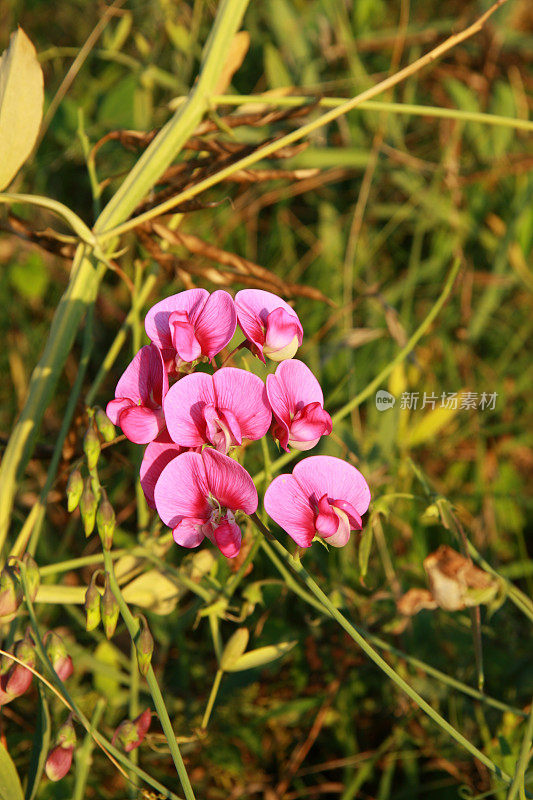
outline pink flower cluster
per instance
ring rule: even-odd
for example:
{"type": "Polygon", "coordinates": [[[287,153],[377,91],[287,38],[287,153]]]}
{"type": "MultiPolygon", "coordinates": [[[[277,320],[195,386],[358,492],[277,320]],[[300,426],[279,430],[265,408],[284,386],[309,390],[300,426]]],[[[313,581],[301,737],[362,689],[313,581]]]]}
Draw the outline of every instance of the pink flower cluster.
{"type": "MultiPolygon", "coordinates": [[[[260,440],[269,430],[284,450],[309,450],[333,430],[330,415],[325,411],[321,387],[305,363],[293,358],[303,339],[303,328],[294,310],[278,296],[262,290],[242,290],[234,299],[227,292],[192,289],[170,297],[150,308],[144,324],[151,343],[139,351],[118,382],[113,400],[107,404],[107,414],[132,442],[147,445],[140,470],[141,483],[148,503],[172,529],[175,542],[187,548],[197,547],[206,537],[229,559],[238,554],[242,539],[237,513],[254,514],[258,505],[257,491],[249,473],[227,453],[247,440],[260,440]],[[251,372],[231,367],[217,368],[213,360],[232,339],[238,323],[246,338],[243,344],[265,364],[267,358],[279,363],[275,372],[263,380],[251,372]],[[198,364],[212,362],[214,372],[194,371],[198,364]]],[[[336,547],[347,543],[351,530],[360,530],[371,496],[365,480],[356,468],[336,458],[315,456],[298,463],[292,475],[281,475],[272,482],[265,495],[266,512],[302,547],[309,547],[316,534],[336,547]]]]}

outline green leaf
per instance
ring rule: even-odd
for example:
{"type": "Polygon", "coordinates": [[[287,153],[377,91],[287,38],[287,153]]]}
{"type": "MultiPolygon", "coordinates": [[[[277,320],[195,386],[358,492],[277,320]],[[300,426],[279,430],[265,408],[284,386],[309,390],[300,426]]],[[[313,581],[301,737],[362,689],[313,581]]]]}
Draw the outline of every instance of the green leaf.
{"type": "Polygon", "coordinates": [[[32,753],[29,767],[28,778],[25,795],[25,800],[34,800],[39,787],[44,770],[47,756],[50,745],[51,731],[51,724],[49,711],[45,693],[41,684],[39,683],[38,688],[40,700],[38,710],[36,728],[33,740],[32,753]]]}
{"type": "Polygon", "coordinates": [[[230,638],[224,648],[220,662],[220,668],[224,671],[234,671],[235,664],[244,653],[248,644],[249,638],[249,631],[243,627],[236,630],[230,638]]]}
{"type": "Polygon", "coordinates": [[[37,139],[41,123],[44,98],[43,75],[34,46],[21,28],[11,35],[9,46],[0,59],[0,190],[4,189],[10,182],[31,153],[37,139]]]}
{"type": "Polygon", "coordinates": [[[358,557],[360,574],[360,578],[363,582],[367,573],[370,554],[371,552],[373,540],[373,525],[367,525],[364,529],[361,535],[358,553],[358,557]]]}
{"type": "Polygon", "coordinates": [[[32,253],[22,262],[17,262],[12,264],[9,269],[9,279],[12,286],[24,297],[30,300],[42,299],[45,293],[49,283],[49,277],[46,265],[39,253],[32,253]]]}
{"type": "Polygon", "coordinates": [[[24,797],[19,777],[12,760],[9,754],[2,744],[0,744],[0,800],[24,800],[24,797]]]}
{"type": "Polygon", "coordinates": [[[295,645],[297,641],[282,642],[277,645],[272,645],[259,648],[245,653],[232,662],[230,666],[226,666],[225,670],[229,672],[237,672],[264,666],[287,654],[295,645]]]}

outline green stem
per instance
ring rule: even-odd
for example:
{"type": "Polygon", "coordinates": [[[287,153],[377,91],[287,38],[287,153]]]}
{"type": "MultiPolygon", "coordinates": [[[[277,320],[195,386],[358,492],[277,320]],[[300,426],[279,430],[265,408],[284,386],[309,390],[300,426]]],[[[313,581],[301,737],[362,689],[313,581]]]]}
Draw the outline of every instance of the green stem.
{"type": "Polygon", "coordinates": [[[90,247],[97,247],[98,242],[96,236],[77,214],[69,208],[58,201],[50,198],[35,195],[0,193],[0,204],[13,204],[15,203],[28,204],[47,209],[63,219],[77,235],[81,241],[90,247]]]}
{"type": "MultiPolygon", "coordinates": [[[[181,755],[174,731],[152,666],[150,665],[146,678],[151,693],[155,708],[161,723],[185,796],[187,800],[195,800],[195,796],[181,755]]],[[[114,564],[109,552],[104,549],[104,564],[109,580],[109,584],[119,606],[120,612],[133,642],[139,632],[139,623],[133,616],[122,596],[114,571],[114,564]]]]}
{"type": "MultiPolygon", "coordinates": [[[[440,312],[452,290],[453,286],[461,265],[460,259],[456,259],[445,282],[442,292],[426,317],[407,343],[398,353],[365,388],[342,407],[331,417],[334,425],[349,414],[370,396],[374,393],[377,388],[382,384],[393,371],[395,367],[407,358],[419,341],[426,333],[440,312]]],[[[292,461],[299,455],[299,451],[293,451],[283,455],[272,463],[271,468],[273,474],[277,473],[281,468],[292,461]]],[[[254,475],[254,483],[263,480],[265,474],[264,470],[254,475]]]]}
{"type": "MultiPolygon", "coordinates": [[[[372,111],[449,119],[517,129],[532,132],[533,128],[533,121],[484,113],[464,111],[457,109],[401,103],[378,101],[369,100],[359,104],[359,109],[372,111]]],[[[313,94],[303,95],[277,96],[273,94],[253,94],[249,95],[216,95],[211,98],[212,104],[238,106],[246,104],[263,104],[267,106],[286,107],[300,107],[308,103],[313,108],[317,105],[323,108],[337,108],[346,103],[347,98],[337,97],[321,97],[317,99],[313,94]]]]}
{"type": "Polygon", "coordinates": [[[205,730],[207,728],[209,721],[220,686],[221,681],[224,673],[221,669],[218,669],[214,680],[208,701],[201,725],[201,728],[205,730]]]}
{"type": "MultiPolygon", "coordinates": [[[[306,571],[301,562],[293,557],[276,538],[271,544],[279,555],[288,565],[317,600],[361,648],[370,659],[422,710],[443,730],[452,738],[482,763],[498,777],[507,783],[511,783],[511,778],[496,765],[481,751],[473,745],[414,690],[373,648],[360,633],[343,615],[306,571]]],[[[252,514],[251,518],[262,533],[267,537],[273,536],[256,514],[252,514]]]]}
{"type": "Polygon", "coordinates": [[[76,750],[76,775],[74,788],[72,796],[72,800],[83,800],[90,769],[92,762],[92,754],[94,747],[94,742],[93,733],[97,728],[103,713],[106,707],[106,702],[103,698],[99,698],[96,704],[94,712],[90,722],[91,730],[86,733],[82,746],[76,750]]]}
{"type": "Polygon", "coordinates": [[[523,792],[525,795],[525,774],[531,755],[530,749],[533,737],[533,703],[532,701],[529,717],[526,726],[518,758],[512,783],[507,796],[507,800],[515,800],[519,791],[523,786],[523,792]]]}

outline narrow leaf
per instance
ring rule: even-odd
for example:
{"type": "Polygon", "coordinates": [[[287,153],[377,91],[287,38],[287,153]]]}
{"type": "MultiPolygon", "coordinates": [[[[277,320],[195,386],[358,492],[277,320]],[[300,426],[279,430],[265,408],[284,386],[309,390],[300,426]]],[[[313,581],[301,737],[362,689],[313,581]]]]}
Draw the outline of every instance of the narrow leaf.
{"type": "Polygon", "coordinates": [[[19,777],[10,755],[0,742],[0,800],[24,800],[24,797],[19,777]]]}
{"type": "Polygon", "coordinates": [[[5,189],[32,151],[38,135],[41,122],[44,98],[43,74],[33,45],[22,29],[18,28],[11,36],[9,46],[0,59],[0,190],[5,189]]]}

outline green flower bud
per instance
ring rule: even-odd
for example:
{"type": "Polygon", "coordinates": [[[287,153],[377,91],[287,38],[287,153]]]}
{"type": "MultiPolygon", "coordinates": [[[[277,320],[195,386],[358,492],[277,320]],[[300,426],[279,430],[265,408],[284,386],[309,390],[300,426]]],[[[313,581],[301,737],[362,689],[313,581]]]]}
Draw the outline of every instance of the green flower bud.
{"type": "Polygon", "coordinates": [[[115,427],[105,412],[101,407],[96,407],[94,419],[99,432],[100,432],[105,442],[109,442],[113,441],[116,435],[115,427]]]}
{"type": "Polygon", "coordinates": [[[66,492],[67,494],[67,506],[70,513],[76,509],[80,501],[83,490],[83,479],[80,470],[76,469],[71,472],[68,480],[66,492]]]}
{"type": "Polygon", "coordinates": [[[92,490],[90,478],[86,478],[80,501],[80,510],[83,522],[85,533],[87,537],[94,531],[97,506],[97,500],[92,490]]]}
{"type": "Polygon", "coordinates": [[[115,514],[112,506],[107,497],[106,491],[102,488],[100,501],[96,516],[96,520],[99,533],[104,549],[110,550],[112,546],[113,538],[115,527],[115,514]]]}
{"type": "Polygon", "coordinates": [[[101,571],[96,570],[93,574],[85,595],[85,602],[84,606],[86,614],[86,630],[91,631],[98,627],[101,620],[101,607],[100,609],[101,596],[96,586],[96,580],[101,571]]]}
{"type": "Polygon", "coordinates": [[[106,573],[104,593],[101,597],[100,602],[101,616],[105,633],[107,638],[111,639],[115,631],[119,614],[119,607],[116,599],[111,589],[109,581],[109,577],[106,573]]]}
{"type": "Polygon", "coordinates": [[[22,587],[17,577],[14,566],[6,564],[0,574],[0,624],[11,622],[15,617],[22,601],[23,593],[22,587]]]}
{"type": "Polygon", "coordinates": [[[34,602],[40,585],[40,575],[38,566],[31,554],[27,552],[24,555],[22,560],[26,570],[26,579],[29,595],[31,602],[34,602]]]}
{"type": "Polygon", "coordinates": [[[149,670],[150,665],[154,648],[154,641],[148,626],[146,619],[143,615],[139,615],[138,618],[140,626],[139,631],[135,639],[135,643],[139,670],[142,676],[146,676],[149,670]]]}
{"type": "Polygon", "coordinates": [[[66,721],[59,730],[56,740],[56,745],[59,745],[64,748],[75,747],[77,741],[76,736],[75,729],[73,724],[72,715],[70,714],[66,721]]]}
{"type": "Polygon", "coordinates": [[[101,451],[101,447],[99,438],[91,422],[85,434],[83,442],[83,447],[87,460],[88,467],[91,471],[96,467],[101,451]]]}

